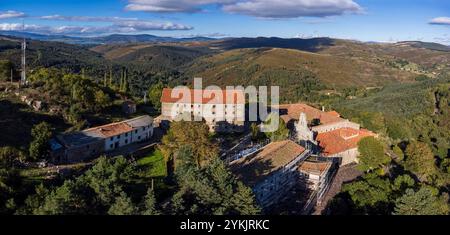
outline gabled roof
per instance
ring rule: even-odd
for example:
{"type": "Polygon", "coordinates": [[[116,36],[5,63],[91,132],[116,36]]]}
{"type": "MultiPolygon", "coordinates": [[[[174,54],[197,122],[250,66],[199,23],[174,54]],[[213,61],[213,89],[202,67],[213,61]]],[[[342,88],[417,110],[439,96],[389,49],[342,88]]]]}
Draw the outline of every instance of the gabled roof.
{"type": "Polygon", "coordinates": [[[80,146],[85,145],[99,141],[101,141],[106,138],[108,138],[130,132],[135,128],[147,126],[152,124],[153,120],[149,115],[145,115],[139,117],[127,120],[121,122],[111,123],[106,125],[95,127],[81,131],[64,134],[57,137],[60,142],[66,147],[80,146]]]}
{"type": "Polygon", "coordinates": [[[179,89],[163,88],[162,95],[160,101],[163,103],[173,103],[206,104],[245,104],[245,93],[241,90],[205,90],[183,89],[179,89]]]}
{"type": "Polygon", "coordinates": [[[333,111],[329,112],[324,112],[320,110],[305,104],[301,103],[295,104],[284,104],[276,106],[271,107],[275,109],[279,109],[280,113],[280,117],[287,123],[293,120],[297,121],[301,113],[305,113],[308,120],[309,121],[316,119],[320,119],[320,124],[328,124],[337,122],[344,121],[337,112],[333,111]]]}
{"type": "Polygon", "coordinates": [[[237,161],[231,164],[231,171],[246,184],[250,186],[254,186],[272,173],[294,160],[306,150],[303,147],[290,140],[286,140],[284,141],[274,142],[269,144],[258,153],[252,157],[248,157],[237,161]]]}
{"type": "Polygon", "coordinates": [[[319,133],[316,139],[319,143],[319,145],[323,150],[323,154],[326,156],[332,155],[359,147],[357,145],[360,140],[366,137],[373,136],[377,136],[373,132],[364,129],[356,130],[352,128],[341,128],[329,132],[319,133]]]}

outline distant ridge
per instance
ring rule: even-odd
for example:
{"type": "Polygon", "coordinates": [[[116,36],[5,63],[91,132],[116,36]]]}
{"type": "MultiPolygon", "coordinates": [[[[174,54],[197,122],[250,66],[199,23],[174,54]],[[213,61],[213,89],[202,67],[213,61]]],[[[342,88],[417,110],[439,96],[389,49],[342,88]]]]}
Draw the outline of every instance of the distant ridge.
{"type": "Polygon", "coordinates": [[[428,42],[414,41],[402,41],[395,44],[400,45],[406,45],[404,44],[417,48],[422,48],[426,49],[439,51],[450,52],[450,46],[443,45],[441,44],[428,42]]]}
{"type": "Polygon", "coordinates": [[[72,44],[92,44],[96,45],[103,44],[115,44],[138,43],[147,43],[170,42],[180,42],[203,41],[213,41],[218,39],[213,38],[203,37],[181,38],[167,37],[163,37],[152,35],[146,34],[134,35],[130,35],[114,34],[106,36],[88,37],[80,37],[60,35],[48,35],[15,31],[0,31],[0,35],[6,36],[17,37],[21,38],[24,37],[28,39],[44,41],[49,41],[62,42],[72,44]]]}

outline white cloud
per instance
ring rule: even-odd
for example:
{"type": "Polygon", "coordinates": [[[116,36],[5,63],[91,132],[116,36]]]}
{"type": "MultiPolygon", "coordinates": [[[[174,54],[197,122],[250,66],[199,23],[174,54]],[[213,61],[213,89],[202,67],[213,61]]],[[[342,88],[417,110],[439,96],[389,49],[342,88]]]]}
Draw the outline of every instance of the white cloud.
{"type": "Polygon", "coordinates": [[[142,21],[120,21],[113,24],[116,26],[124,28],[132,28],[136,30],[136,31],[157,30],[189,30],[193,29],[193,27],[175,23],[170,22],[166,22],[160,23],[162,22],[142,21]]]}
{"type": "Polygon", "coordinates": [[[153,22],[132,21],[128,22],[117,22],[112,25],[104,26],[52,26],[29,24],[25,24],[23,29],[23,24],[13,23],[0,23],[0,31],[21,31],[23,30],[27,32],[45,34],[55,34],[78,35],[95,35],[100,34],[123,33],[133,33],[145,31],[156,30],[188,30],[192,29],[192,27],[180,24],[176,24],[171,22],[153,22]]]}
{"type": "Polygon", "coordinates": [[[71,16],[53,15],[49,15],[47,16],[43,16],[39,17],[39,19],[48,20],[68,21],[72,21],[89,22],[113,22],[122,21],[139,20],[136,18],[132,18],[112,17],[100,17],[80,16],[71,16]]]}
{"type": "Polygon", "coordinates": [[[128,0],[129,4],[126,6],[126,10],[133,11],[158,12],[170,13],[171,12],[190,12],[190,13],[202,11],[201,6],[212,4],[227,4],[236,2],[236,0],[128,0]]]}
{"type": "Polygon", "coordinates": [[[227,12],[242,14],[263,18],[287,18],[310,17],[322,17],[340,15],[347,13],[359,13],[363,11],[362,7],[352,0],[293,0],[289,1],[271,0],[251,0],[247,1],[239,2],[231,5],[224,5],[223,10],[227,12]]]}
{"type": "Polygon", "coordinates": [[[439,25],[450,25],[450,17],[438,17],[433,19],[428,23],[432,24],[439,25]]]}
{"type": "Polygon", "coordinates": [[[305,16],[316,17],[321,17],[339,15],[347,13],[359,13],[363,11],[362,7],[353,0],[129,0],[129,3],[126,7],[127,10],[134,11],[161,12],[197,12],[202,11],[202,7],[206,5],[213,4],[220,5],[225,12],[241,14],[262,18],[296,18],[305,16]]]}
{"type": "Polygon", "coordinates": [[[14,18],[25,17],[26,15],[25,13],[21,12],[13,11],[9,10],[9,11],[0,12],[0,19],[7,19],[14,18]]]}

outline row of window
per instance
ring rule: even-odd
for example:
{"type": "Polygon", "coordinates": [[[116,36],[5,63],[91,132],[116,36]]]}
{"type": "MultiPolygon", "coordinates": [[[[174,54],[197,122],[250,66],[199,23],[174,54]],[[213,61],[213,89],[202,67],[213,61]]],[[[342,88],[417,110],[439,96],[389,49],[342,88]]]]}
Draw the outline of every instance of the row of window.
{"type": "MultiPolygon", "coordinates": [[[[184,103],[183,107],[187,107],[189,105],[185,104],[184,103]]],[[[176,104],[176,107],[180,107],[180,104],[176,104]]],[[[212,108],[216,108],[216,105],[212,105],[212,108]]],[[[200,108],[201,106],[202,105],[198,105],[196,106],[200,108]]],[[[232,108],[236,107],[234,106],[236,105],[231,105],[232,108]]],[[[225,104],[225,108],[226,108],[229,106],[225,104]]],[[[194,105],[191,105],[191,108],[194,108],[194,105]]]]}

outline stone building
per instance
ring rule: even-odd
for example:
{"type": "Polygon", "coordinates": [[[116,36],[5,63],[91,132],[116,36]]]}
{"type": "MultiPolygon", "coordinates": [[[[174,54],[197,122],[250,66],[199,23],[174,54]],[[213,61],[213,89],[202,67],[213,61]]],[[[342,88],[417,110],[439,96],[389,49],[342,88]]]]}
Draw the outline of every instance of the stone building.
{"type": "Polygon", "coordinates": [[[150,139],[153,134],[153,121],[151,117],[147,115],[123,121],[105,125],[88,129],[78,132],[69,133],[56,136],[56,138],[51,140],[52,156],[55,162],[62,163],[76,163],[87,159],[96,157],[106,152],[112,151],[130,144],[144,141],[150,139]]]}
{"type": "Polygon", "coordinates": [[[298,179],[297,169],[300,163],[310,156],[310,151],[290,140],[271,143],[258,152],[251,156],[232,162],[230,166],[231,171],[243,182],[252,189],[259,205],[264,208],[270,206],[278,201],[297,183],[298,179]]]}
{"type": "Polygon", "coordinates": [[[243,91],[239,90],[204,90],[182,89],[173,89],[165,88],[162,92],[161,101],[162,105],[161,110],[162,114],[161,117],[170,121],[180,120],[183,116],[185,117],[189,116],[189,118],[196,117],[203,119],[210,128],[210,132],[240,132],[244,130],[245,120],[245,95],[243,91]]]}
{"type": "Polygon", "coordinates": [[[326,112],[301,103],[296,104],[285,104],[272,107],[272,109],[276,109],[280,112],[280,117],[284,120],[288,127],[296,135],[297,141],[310,144],[315,147],[317,152],[321,152],[322,156],[333,158],[340,158],[342,165],[357,162],[358,151],[357,144],[362,138],[376,135],[372,132],[361,128],[359,124],[350,121],[341,117],[339,113],[335,111],[326,112]]]}

